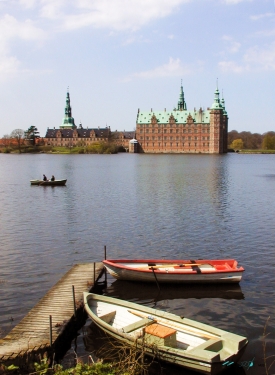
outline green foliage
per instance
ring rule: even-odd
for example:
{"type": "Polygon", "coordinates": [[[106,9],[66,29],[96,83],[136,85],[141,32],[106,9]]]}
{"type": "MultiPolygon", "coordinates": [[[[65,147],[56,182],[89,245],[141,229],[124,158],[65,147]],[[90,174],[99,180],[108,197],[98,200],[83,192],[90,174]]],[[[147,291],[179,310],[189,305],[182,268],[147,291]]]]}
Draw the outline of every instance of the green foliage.
{"type": "Polygon", "coordinates": [[[35,362],[34,365],[35,371],[38,372],[40,373],[38,374],[44,375],[48,373],[49,363],[48,359],[46,358],[48,357],[45,357],[40,360],[40,363],[35,362]]]}
{"type": "Polygon", "coordinates": [[[38,130],[35,126],[30,126],[27,131],[24,132],[25,139],[32,145],[34,146],[36,142],[37,141],[35,140],[40,138],[38,130]]]}
{"type": "Polygon", "coordinates": [[[265,135],[263,139],[262,148],[266,150],[275,150],[275,136],[274,132],[270,132],[266,134],[265,135]]]}
{"type": "Polygon", "coordinates": [[[242,139],[243,141],[243,148],[252,150],[261,148],[263,137],[264,136],[258,133],[253,133],[244,131],[239,133],[239,132],[235,130],[231,130],[233,131],[228,132],[228,145],[231,145],[234,140],[238,139],[242,139]]]}
{"type": "Polygon", "coordinates": [[[118,146],[115,145],[111,143],[95,143],[86,147],[86,151],[87,153],[100,154],[114,154],[118,152],[118,146]]]}
{"type": "Polygon", "coordinates": [[[98,363],[91,365],[79,363],[80,364],[77,364],[75,368],[71,368],[66,370],[63,370],[61,366],[55,367],[54,372],[55,375],[126,375],[119,372],[116,368],[111,365],[113,364],[108,364],[98,363]]]}
{"type": "Polygon", "coordinates": [[[231,143],[230,148],[234,149],[235,150],[239,150],[243,148],[244,147],[243,140],[241,139],[237,139],[235,140],[231,143]]]}

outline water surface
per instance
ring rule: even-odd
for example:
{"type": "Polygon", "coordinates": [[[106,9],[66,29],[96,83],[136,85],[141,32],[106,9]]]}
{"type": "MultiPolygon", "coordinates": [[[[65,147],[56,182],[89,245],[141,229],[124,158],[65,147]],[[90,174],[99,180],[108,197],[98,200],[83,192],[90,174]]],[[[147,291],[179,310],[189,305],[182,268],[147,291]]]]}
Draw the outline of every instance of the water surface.
{"type": "Polygon", "coordinates": [[[107,294],[121,298],[132,300],[192,318],[248,337],[250,342],[242,360],[250,361],[254,358],[253,366],[249,368],[248,373],[258,375],[264,374],[262,340],[265,324],[269,316],[267,354],[274,355],[275,331],[274,302],[275,298],[274,266],[275,188],[275,170],[274,155],[145,155],[129,154],[107,155],[12,155],[0,154],[0,301],[0,328],[3,334],[9,332],[74,263],[101,261],[104,256],[104,244],[109,258],[141,258],[235,258],[246,268],[241,285],[227,288],[164,287],[159,296],[156,286],[121,285],[109,277],[107,294]],[[42,178],[42,173],[68,179],[66,187],[44,187],[30,186],[29,179],[42,178]]]}

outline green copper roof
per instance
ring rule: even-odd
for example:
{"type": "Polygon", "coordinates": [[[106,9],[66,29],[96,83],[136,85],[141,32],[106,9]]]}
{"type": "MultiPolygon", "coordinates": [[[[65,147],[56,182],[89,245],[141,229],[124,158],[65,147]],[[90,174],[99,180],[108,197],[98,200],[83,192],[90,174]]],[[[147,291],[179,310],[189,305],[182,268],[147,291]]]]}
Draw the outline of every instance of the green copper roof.
{"type": "Polygon", "coordinates": [[[157,123],[169,123],[170,116],[173,115],[175,119],[176,123],[187,123],[187,118],[190,114],[195,122],[198,123],[204,122],[202,123],[210,123],[210,110],[188,111],[186,110],[182,111],[174,110],[172,111],[153,111],[155,112],[147,111],[141,111],[138,113],[137,120],[137,124],[147,124],[151,123],[151,119],[154,114],[157,119],[157,123]]]}
{"type": "Polygon", "coordinates": [[[211,109],[223,109],[223,108],[220,102],[219,96],[219,92],[218,87],[215,92],[215,95],[214,102],[211,107],[211,109]]]}
{"type": "Polygon", "coordinates": [[[65,116],[62,121],[62,126],[61,124],[60,128],[75,128],[76,126],[74,122],[74,117],[73,119],[71,110],[70,101],[70,97],[69,92],[67,92],[66,101],[65,112],[65,116]]]}
{"type": "Polygon", "coordinates": [[[223,114],[226,115],[227,115],[227,111],[225,109],[225,102],[224,98],[221,99],[221,103],[223,110],[223,114]]]}
{"type": "Polygon", "coordinates": [[[178,104],[178,110],[185,110],[187,109],[186,104],[184,100],[184,97],[183,88],[181,84],[180,94],[178,104]]]}

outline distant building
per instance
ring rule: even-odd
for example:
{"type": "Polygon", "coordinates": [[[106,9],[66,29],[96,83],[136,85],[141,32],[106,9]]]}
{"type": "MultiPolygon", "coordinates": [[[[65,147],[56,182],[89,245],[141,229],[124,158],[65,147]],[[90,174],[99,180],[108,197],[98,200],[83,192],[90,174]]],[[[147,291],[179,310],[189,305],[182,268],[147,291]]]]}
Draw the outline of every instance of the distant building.
{"type": "Polygon", "coordinates": [[[214,101],[211,107],[206,110],[199,108],[199,110],[189,111],[186,104],[184,97],[183,87],[181,85],[178,106],[170,111],[152,111],[142,111],[138,110],[136,125],[136,139],[138,142],[137,152],[152,153],[194,153],[221,154],[227,152],[228,117],[226,112],[224,98],[220,101],[218,88],[216,89],[214,101]]]}
{"type": "Polygon", "coordinates": [[[65,111],[65,115],[59,128],[47,129],[45,140],[45,144],[52,146],[64,146],[68,147],[81,146],[86,146],[90,145],[94,143],[103,142],[108,142],[111,138],[111,132],[110,127],[102,128],[84,128],[81,123],[78,127],[75,124],[70,103],[70,95],[67,91],[65,111]]]}

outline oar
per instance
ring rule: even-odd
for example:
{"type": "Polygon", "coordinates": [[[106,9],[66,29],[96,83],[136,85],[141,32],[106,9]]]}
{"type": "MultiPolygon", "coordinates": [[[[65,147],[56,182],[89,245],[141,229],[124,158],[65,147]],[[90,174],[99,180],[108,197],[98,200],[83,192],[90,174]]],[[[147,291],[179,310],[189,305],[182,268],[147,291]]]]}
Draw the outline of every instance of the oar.
{"type": "MultiPolygon", "coordinates": [[[[164,268],[177,266],[181,267],[190,266],[190,267],[195,266],[199,266],[203,264],[201,263],[192,263],[180,264],[172,263],[174,264],[169,264],[155,265],[157,264],[144,266],[139,267],[139,269],[146,268],[152,268],[154,267],[155,269],[160,268],[164,268]]],[[[202,263],[205,264],[207,263],[202,263]]]]}
{"type": "Polygon", "coordinates": [[[151,269],[154,275],[157,286],[160,292],[160,287],[158,282],[157,277],[156,275],[153,267],[149,268],[151,269]]]}
{"type": "Polygon", "coordinates": [[[147,318],[151,319],[156,322],[160,323],[165,324],[170,327],[172,327],[179,330],[183,332],[186,331],[187,331],[197,336],[206,338],[211,339],[218,339],[219,337],[209,334],[203,334],[194,330],[190,328],[186,328],[185,326],[179,324],[175,323],[172,322],[167,319],[163,318],[156,317],[137,312],[136,311],[128,310],[128,312],[133,313],[131,314],[144,318],[148,317],[147,318]]]}

